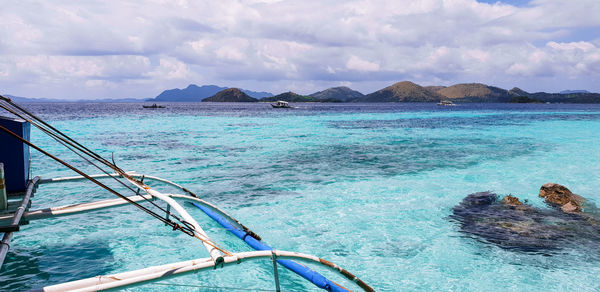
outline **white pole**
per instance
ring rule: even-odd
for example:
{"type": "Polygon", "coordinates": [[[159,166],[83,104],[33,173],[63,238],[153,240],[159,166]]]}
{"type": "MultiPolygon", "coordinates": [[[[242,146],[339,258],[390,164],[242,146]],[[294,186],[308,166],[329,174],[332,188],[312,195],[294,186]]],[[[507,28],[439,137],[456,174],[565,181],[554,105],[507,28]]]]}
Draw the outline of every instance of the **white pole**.
{"type": "Polygon", "coordinates": [[[244,230],[246,230],[246,227],[242,225],[239,221],[221,209],[214,205],[202,199],[180,194],[164,194],[166,195],[174,198],[183,199],[189,201],[193,201],[197,203],[199,203],[210,208],[214,211],[218,213],[222,216],[226,218],[234,225],[239,229],[244,230]]]}
{"type": "Polygon", "coordinates": [[[132,184],[140,189],[144,190],[148,194],[154,197],[164,201],[169,205],[181,216],[183,220],[190,224],[194,227],[194,233],[198,235],[198,237],[202,238],[202,242],[204,246],[209,253],[210,257],[215,261],[221,256],[221,252],[216,248],[217,244],[209,238],[209,237],[204,231],[193,217],[180,205],[172,198],[167,195],[163,194],[140,182],[135,180],[131,177],[124,177],[132,184]]]}
{"type": "MultiPolygon", "coordinates": [[[[215,263],[210,258],[199,259],[146,268],[117,274],[94,277],[45,287],[30,291],[44,291],[48,292],[59,291],[96,291],[121,287],[125,287],[130,285],[167,278],[172,276],[215,267],[215,263]]],[[[275,250],[267,250],[263,251],[257,251],[236,253],[231,256],[224,256],[223,266],[225,266],[242,263],[248,260],[271,258],[275,256],[279,259],[292,259],[322,265],[330,270],[335,271],[345,276],[341,268],[312,255],[303,254],[294,252],[275,250]]]]}
{"type": "Polygon", "coordinates": [[[146,186],[146,188],[144,188],[148,194],[153,196],[164,201],[172,207],[182,218],[182,219],[191,224],[194,228],[196,233],[203,239],[203,244],[209,253],[212,259],[215,260],[221,256],[221,252],[213,246],[217,246],[208,236],[196,221],[186,210],[173,199],[170,197],[152,189],[146,186]],[[211,242],[209,243],[205,241],[211,242]]]}
{"type": "MultiPolygon", "coordinates": [[[[185,199],[189,201],[194,201],[202,204],[210,208],[230,220],[232,224],[233,224],[240,229],[247,230],[239,221],[218,207],[208,202],[201,199],[185,195],[173,194],[165,194],[171,197],[185,199]]],[[[138,174],[134,171],[130,171],[125,173],[133,177],[143,177],[146,179],[156,180],[175,187],[184,191],[185,192],[190,192],[182,186],[171,181],[161,178],[153,176],[141,174],[138,174]]],[[[86,178],[82,176],[72,176],[70,177],[60,177],[40,180],[40,184],[51,183],[56,183],[81,180],[86,178]]],[[[112,174],[100,174],[90,175],[91,178],[121,177],[117,172],[112,174]]],[[[47,218],[46,216],[40,217],[35,216],[33,217],[29,217],[33,211],[31,212],[25,213],[24,217],[28,220],[47,218]]],[[[70,206],[66,206],[51,208],[53,210],[61,208],[68,208],[74,213],[78,213],[70,206]]],[[[52,216],[69,215],[64,213],[59,213],[52,211],[52,216]]],[[[5,216],[0,216],[0,223],[4,220],[6,220],[5,216]]],[[[93,209],[88,209],[91,211],[96,210],[101,208],[95,208],[93,209]]],[[[92,203],[83,203],[87,205],[92,203]]],[[[41,209],[34,212],[42,211],[41,209]]]]}
{"type": "MultiPolygon", "coordinates": [[[[69,215],[76,214],[98,210],[130,204],[130,202],[120,198],[112,199],[69,205],[48,208],[29,211],[23,214],[23,219],[28,221],[69,215]]],[[[146,199],[152,199],[153,197],[149,195],[145,195],[143,196],[129,196],[128,199],[135,202],[142,201],[146,199]]],[[[10,214],[6,215],[0,215],[0,224],[8,223],[14,217],[10,214]]]]}
{"type": "Polygon", "coordinates": [[[281,291],[280,286],[278,271],[277,264],[277,256],[276,256],[274,251],[272,251],[272,259],[274,272],[274,276],[276,287],[276,292],[280,292],[281,291]]]}
{"type": "MultiPolygon", "coordinates": [[[[147,192],[147,194],[164,201],[169,205],[187,222],[193,226],[197,235],[203,239],[203,244],[209,253],[212,259],[215,260],[221,256],[221,252],[215,247],[216,243],[210,239],[193,217],[173,199],[166,195],[152,189],[146,185],[130,179],[130,177],[134,176],[136,172],[127,172],[125,177],[127,180],[138,188],[147,192]]],[[[48,183],[70,181],[82,179],[82,176],[76,176],[72,177],[64,177],[44,180],[44,183],[48,183]]],[[[118,174],[113,174],[107,175],[105,174],[93,175],[98,178],[113,176],[122,176],[118,174]]],[[[174,185],[174,183],[161,179],[157,179],[174,185]]],[[[96,205],[88,210],[98,209],[96,205]]],[[[177,185],[177,186],[182,188],[181,186],[177,185]]]]}
{"type": "MultiPolygon", "coordinates": [[[[82,180],[86,179],[88,179],[83,176],[73,176],[69,177],[62,177],[46,179],[41,179],[39,184],[54,183],[68,181],[82,180]]],[[[119,177],[121,177],[121,175],[117,173],[113,173],[111,174],[101,174],[89,175],[90,177],[95,178],[119,177]]],[[[126,172],[126,174],[131,174],[129,175],[135,174],[135,171],[129,171],[131,172],[126,172]]]]}

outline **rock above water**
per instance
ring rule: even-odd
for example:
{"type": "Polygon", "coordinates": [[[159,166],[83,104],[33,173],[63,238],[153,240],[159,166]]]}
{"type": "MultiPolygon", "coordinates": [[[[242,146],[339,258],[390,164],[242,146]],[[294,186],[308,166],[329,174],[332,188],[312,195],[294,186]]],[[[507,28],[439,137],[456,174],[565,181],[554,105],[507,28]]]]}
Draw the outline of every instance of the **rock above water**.
{"type": "MultiPolygon", "coordinates": [[[[511,200],[501,200],[495,193],[481,192],[468,195],[461,203],[453,208],[453,214],[449,217],[460,223],[460,231],[497,245],[503,248],[524,251],[552,250],[560,247],[561,238],[572,236],[567,232],[562,232],[553,226],[549,226],[544,223],[548,217],[545,212],[532,208],[522,209],[522,205],[516,206],[503,203],[511,200]]],[[[548,209],[565,217],[566,213],[548,209]]]]}
{"type": "Polygon", "coordinates": [[[512,206],[519,206],[523,204],[518,198],[511,195],[507,195],[501,200],[502,204],[512,206]]]}
{"type": "Polygon", "coordinates": [[[562,211],[570,213],[579,213],[582,211],[582,207],[586,200],[582,197],[576,194],[573,194],[569,189],[562,185],[553,183],[545,183],[540,189],[539,196],[545,199],[545,202],[550,205],[556,207],[560,207],[562,211]]]}
{"type": "Polygon", "coordinates": [[[514,196],[506,196],[501,200],[496,194],[488,192],[481,192],[468,195],[462,202],[453,208],[450,218],[459,223],[460,232],[497,245],[502,248],[521,251],[532,252],[555,250],[566,248],[588,248],[593,251],[600,247],[600,222],[593,214],[566,212],[553,208],[537,208],[521,202],[514,196]]]}

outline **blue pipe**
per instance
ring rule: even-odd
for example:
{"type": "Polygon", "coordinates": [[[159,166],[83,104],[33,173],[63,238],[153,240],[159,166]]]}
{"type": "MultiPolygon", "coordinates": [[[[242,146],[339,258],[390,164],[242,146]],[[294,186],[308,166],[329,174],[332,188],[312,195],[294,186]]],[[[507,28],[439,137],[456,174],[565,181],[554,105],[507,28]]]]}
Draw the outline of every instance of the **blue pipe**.
{"type": "MultiPolygon", "coordinates": [[[[339,292],[347,292],[350,291],[329,280],[320,274],[303,265],[291,260],[281,259],[276,261],[283,266],[301,276],[314,284],[318,287],[328,291],[339,292]]],[[[274,249],[251,236],[246,232],[237,228],[234,226],[224,218],[209,208],[195,203],[191,203],[197,207],[227,230],[246,242],[249,246],[256,250],[272,250],[274,249]]]]}

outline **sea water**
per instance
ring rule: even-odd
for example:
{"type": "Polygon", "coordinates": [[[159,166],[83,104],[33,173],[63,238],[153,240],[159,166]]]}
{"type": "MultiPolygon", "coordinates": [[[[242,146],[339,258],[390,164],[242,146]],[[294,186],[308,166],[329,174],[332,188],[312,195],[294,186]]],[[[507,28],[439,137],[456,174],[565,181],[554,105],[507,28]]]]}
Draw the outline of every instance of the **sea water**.
{"type": "MultiPolygon", "coordinates": [[[[452,208],[470,193],[484,191],[514,195],[537,207],[547,208],[537,195],[541,185],[547,182],[561,183],[592,202],[600,203],[600,105],[463,104],[453,107],[439,107],[433,104],[297,104],[298,109],[273,109],[266,103],[245,104],[173,103],[162,109],[143,109],[141,104],[62,104],[25,104],[23,105],[75,139],[114,162],[124,170],[162,177],[187,187],[204,199],[220,207],[261,236],[266,243],[278,249],[317,255],[345,268],[379,291],[453,290],[458,291],[591,291],[600,289],[599,243],[542,252],[522,252],[504,249],[490,243],[461,233],[458,223],[451,219],[452,208]]],[[[133,206],[122,207],[65,217],[32,221],[16,233],[0,276],[1,290],[20,290],[208,256],[200,241],[171,229],[133,206]]],[[[268,259],[185,275],[128,289],[132,291],[200,291],[275,290],[272,265],[268,259]]],[[[34,198],[31,210],[110,198],[115,196],[88,182],[40,185],[34,198]]],[[[197,209],[185,206],[211,237],[231,251],[252,250],[197,209]]],[[[32,142],[89,173],[99,172],[34,128],[32,142]]],[[[44,178],[75,175],[60,165],[32,149],[32,174],[44,178]]],[[[280,265],[279,274],[283,291],[310,291],[319,289],[280,265]]],[[[348,288],[358,288],[338,275],[313,264],[314,269],[348,288]]],[[[150,180],[148,184],[164,192],[181,192],[150,180]]],[[[125,194],[126,190],[104,180],[125,194]]]]}

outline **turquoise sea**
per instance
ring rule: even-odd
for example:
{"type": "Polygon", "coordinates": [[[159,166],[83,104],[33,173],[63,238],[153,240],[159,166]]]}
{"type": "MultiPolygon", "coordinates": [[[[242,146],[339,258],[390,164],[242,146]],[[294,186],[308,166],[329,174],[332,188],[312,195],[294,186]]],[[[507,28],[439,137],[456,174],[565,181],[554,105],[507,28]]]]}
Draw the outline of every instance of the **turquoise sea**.
{"type": "MultiPolygon", "coordinates": [[[[550,251],[532,252],[504,249],[492,243],[460,233],[459,225],[448,216],[467,194],[490,190],[501,195],[512,194],[539,208],[547,208],[537,194],[542,183],[557,182],[600,205],[600,105],[534,104],[461,104],[455,107],[438,107],[434,104],[300,104],[298,109],[274,110],[267,104],[226,104],[186,103],[167,104],[167,109],[143,110],[141,104],[64,104],[27,104],[23,105],[78,141],[108,158],[112,156],[122,169],[167,178],[184,186],[228,212],[261,236],[265,242],[278,249],[313,254],[341,265],[379,291],[600,291],[600,243],[594,242],[550,251]]],[[[169,228],[131,205],[92,213],[29,222],[14,238],[0,277],[1,291],[16,291],[96,276],[208,256],[200,242],[169,228]]],[[[132,291],[199,291],[275,290],[271,261],[265,260],[195,273],[133,288],[128,288],[132,291]]],[[[88,182],[40,185],[30,209],[34,209],[112,198],[111,194],[88,182]]],[[[195,208],[187,207],[210,236],[232,251],[250,251],[247,246],[195,208]]],[[[90,173],[98,172],[35,129],[31,141],[90,173]]],[[[46,178],[75,174],[32,150],[32,174],[46,178]]],[[[284,291],[321,291],[302,278],[280,267],[281,284],[284,291]]],[[[332,280],[353,289],[358,288],[334,273],[312,266],[332,280]]],[[[159,183],[148,183],[167,192],[176,191],[159,183]]]]}

